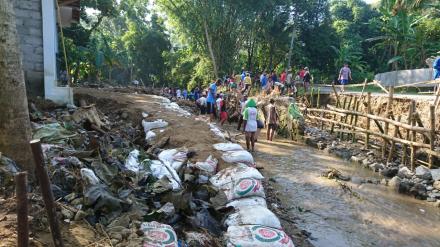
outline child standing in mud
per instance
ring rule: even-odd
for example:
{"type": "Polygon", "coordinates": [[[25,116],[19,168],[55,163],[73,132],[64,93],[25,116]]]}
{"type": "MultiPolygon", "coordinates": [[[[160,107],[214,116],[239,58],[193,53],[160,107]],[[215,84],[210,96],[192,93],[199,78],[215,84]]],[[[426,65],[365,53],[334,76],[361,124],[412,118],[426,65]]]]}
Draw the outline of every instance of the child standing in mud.
{"type": "Polygon", "coordinates": [[[254,151],[255,141],[257,129],[257,124],[258,112],[256,108],[256,103],[254,99],[250,99],[246,104],[246,108],[244,112],[243,117],[245,129],[245,133],[247,150],[251,150],[253,153],[254,151]],[[251,149],[250,148],[251,145],[251,149]]]}

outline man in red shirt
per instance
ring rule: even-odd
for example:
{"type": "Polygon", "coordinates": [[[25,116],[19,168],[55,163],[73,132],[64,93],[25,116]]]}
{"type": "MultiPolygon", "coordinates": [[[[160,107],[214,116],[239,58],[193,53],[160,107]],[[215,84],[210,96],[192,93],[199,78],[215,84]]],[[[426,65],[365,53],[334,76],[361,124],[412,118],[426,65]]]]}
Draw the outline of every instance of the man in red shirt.
{"type": "Polygon", "coordinates": [[[285,70],[284,69],[280,75],[280,81],[283,85],[280,89],[281,94],[285,93],[284,92],[285,87],[286,85],[286,81],[287,75],[285,70]]]}

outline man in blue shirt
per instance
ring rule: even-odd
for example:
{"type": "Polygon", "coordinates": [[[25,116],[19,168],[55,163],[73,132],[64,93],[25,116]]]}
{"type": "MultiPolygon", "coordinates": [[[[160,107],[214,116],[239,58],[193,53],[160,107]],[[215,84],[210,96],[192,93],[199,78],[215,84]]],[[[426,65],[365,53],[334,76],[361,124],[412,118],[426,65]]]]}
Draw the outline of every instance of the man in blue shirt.
{"type": "Polygon", "coordinates": [[[263,90],[264,90],[267,84],[267,75],[265,70],[260,77],[261,87],[263,90]]]}
{"type": "Polygon", "coordinates": [[[434,74],[434,80],[440,78],[440,57],[437,57],[434,62],[433,64],[434,74]]]}
{"type": "Polygon", "coordinates": [[[242,71],[241,78],[241,82],[243,82],[246,76],[246,73],[243,69],[242,71]]]}
{"type": "Polygon", "coordinates": [[[221,85],[221,80],[219,79],[215,82],[211,83],[208,89],[207,106],[207,113],[210,114],[210,120],[211,122],[214,121],[215,116],[216,96],[217,87],[221,85]]]}

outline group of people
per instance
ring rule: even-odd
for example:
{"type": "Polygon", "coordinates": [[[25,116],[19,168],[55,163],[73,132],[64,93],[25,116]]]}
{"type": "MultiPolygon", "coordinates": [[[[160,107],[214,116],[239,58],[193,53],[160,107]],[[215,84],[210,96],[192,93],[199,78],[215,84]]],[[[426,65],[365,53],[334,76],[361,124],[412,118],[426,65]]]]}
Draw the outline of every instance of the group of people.
{"type": "Polygon", "coordinates": [[[197,87],[190,91],[189,91],[186,89],[181,90],[180,88],[166,87],[165,86],[162,93],[170,95],[179,99],[192,100],[196,100],[200,97],[201,93],[199,88],[197,87]]]}

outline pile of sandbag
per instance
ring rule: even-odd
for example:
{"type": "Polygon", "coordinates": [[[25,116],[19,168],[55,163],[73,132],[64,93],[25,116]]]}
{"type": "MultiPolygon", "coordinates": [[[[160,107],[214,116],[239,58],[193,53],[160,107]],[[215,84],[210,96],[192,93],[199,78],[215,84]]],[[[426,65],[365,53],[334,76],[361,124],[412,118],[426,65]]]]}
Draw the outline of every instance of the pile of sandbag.
{"type": "Polygon", "coordinates": [[[219,190],[214,202],[224,204],[224,207],[233,207],[233,212],[226,216],[223,223],[227,230],[226,236],[227,246],[260,246],[293,247],[294,245],[291,239],[282,229],[281,224],[276,215],[267,208],[264,189],[262,183],[263,175],[255,168],[255,163],[252,154],[242,149],[240,145],[232,143],[219,143],[214,145],[215,149],[223,152],[222,159],[226,162],[234,165],[220,171],[209,179],[210,184],[219,190]]]}

